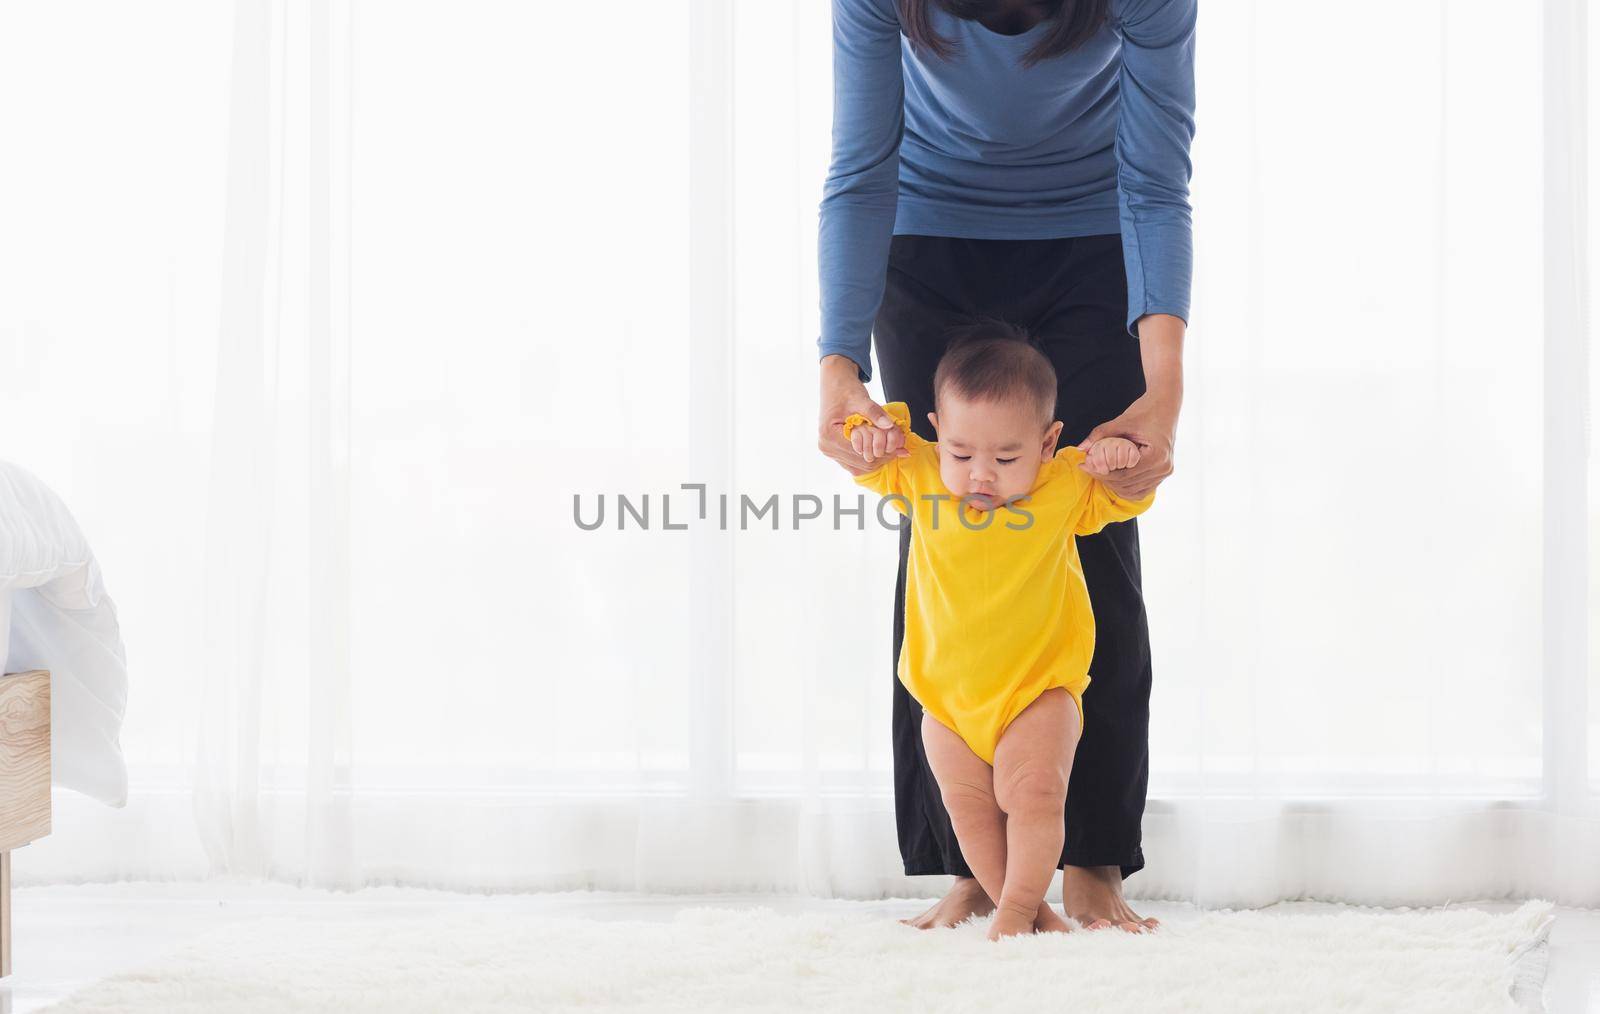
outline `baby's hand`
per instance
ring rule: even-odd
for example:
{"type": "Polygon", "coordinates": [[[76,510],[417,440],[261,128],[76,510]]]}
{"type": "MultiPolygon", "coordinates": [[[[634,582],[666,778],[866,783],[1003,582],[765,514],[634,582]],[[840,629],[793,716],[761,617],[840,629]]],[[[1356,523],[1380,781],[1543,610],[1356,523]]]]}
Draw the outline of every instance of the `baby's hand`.
{"type": "Polygon", "coordinates": [[[854,426],[849,439],[852,447],[867,463],[877,465],[877,459],[898,456],[909,456],[909,451],[905,449],[905,435],[899,426],[885,429],[871,424],[854,426]]]}
{"type": "Polygon", "coordinates": [[[1140,457],[1138,446],[1131,441],[1120,437],[1107,437],[1094,442],[1087,454],[1084,466],[1090,471],[1101,474],[1135,465],[1140,457]]]}

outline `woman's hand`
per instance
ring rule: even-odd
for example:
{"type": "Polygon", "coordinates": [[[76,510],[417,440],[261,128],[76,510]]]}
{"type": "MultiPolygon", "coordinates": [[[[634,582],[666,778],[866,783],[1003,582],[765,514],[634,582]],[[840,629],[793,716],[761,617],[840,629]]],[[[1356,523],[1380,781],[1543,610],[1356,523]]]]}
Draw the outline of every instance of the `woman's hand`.
{"type": "Polygon", "coordinates": [[[1138,399],[1121,415],[1095,427],[1079,447],[1087,449],[1105,438],[1123,437],[1137,445],[1139,450],[1137,463],[1130,467],[1115,470],[1093,467],[1099,462],[1091,456],[1082,467],[1105,483],[1116,495],[1125,499],[1142,499],[1173,472],[1173,448],[1177,418],[1177,408],[1147,394],[1138,399]]]}
{"type": "Polygon", "coordinates": [[[1097,426],[1076,446],[1088,452],[1096,441],[1113,436],[1127,438],[1139,446],[1139,459],[1134,466],[1113,472],[1088,467],[1092,462],[1085,461],[1085,469],[1100,478],[1115,494],[1126,499],[1142,499],[1173,473],[1173,454],[1178,417],[1182,399],[1181,347],[1186,324],[1178,317],[1156,313],[1139,318],[1141,355],[1147,390],[1119,416],[1097,426]]]}
{"type": "Polygon", "coordinates": [[[866,474],[879,466],[873,460],[893,454],[904,456],[910,454],[903,446],[903,435],[894,421],[869,395],[860,381],[857,364],[846,356],[835,354],[822,357],[820,364],[821,385],[818,449],[854,475],[866,474]],[[874,428],[870,433],[863,427],[856,429],[848,441],[843,436],[843,425],[846,418],[857,412],[874,421],[874,428]],[[858,453],[852,441],[861,444],[864,452],[858,453]]]}

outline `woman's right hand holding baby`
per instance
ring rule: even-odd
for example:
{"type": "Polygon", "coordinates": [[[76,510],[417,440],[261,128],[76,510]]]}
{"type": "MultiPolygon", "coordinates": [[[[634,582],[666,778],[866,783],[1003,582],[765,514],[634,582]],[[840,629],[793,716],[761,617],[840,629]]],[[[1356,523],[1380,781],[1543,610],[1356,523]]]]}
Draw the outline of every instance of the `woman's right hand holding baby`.
{"type": "Polygon", "coordinates": [[[879,467],[878,458],[894,454],[906,455],[903,433],[884,409],[871,398],[859,377],[857,364],[843,355],[831,354],[822,358],[820,365],[821,392],[818,447],[823,453],[853,474],[865,474],[879,467]],[[873,421],[873,425],[853,430],[850,439],[843,438],[843,421],[857,411],[873,421]]]}

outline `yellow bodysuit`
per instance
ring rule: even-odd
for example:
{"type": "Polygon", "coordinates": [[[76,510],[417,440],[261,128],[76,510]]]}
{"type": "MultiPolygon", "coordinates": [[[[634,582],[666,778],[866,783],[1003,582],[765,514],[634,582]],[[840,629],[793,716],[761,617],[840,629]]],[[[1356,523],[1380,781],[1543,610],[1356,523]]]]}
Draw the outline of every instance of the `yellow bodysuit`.
{"type": "MultiPolygon", "coordinates": [[[[1030,495],[989,511],[961,504],[942,482],[938,446],[911,431],[907,404],[893,401],[883,406],[905,434],[909,457],[891,457],[873,471],[853,477],[855,482],[888,497],[896,510],[911,517],[912,533],[905,596],[905,626],[897,676],[926,712],[961,736],[976,755],[992,765],[998,740],[1011,721],[1048,688],[1063,687],[1071,694],[1083,719],[1082,693],[1087,688],[1095,638],[1094,618],[1074,536],[1095,534],[1108,524],[1142,514],[1154,501],[1154,491],[1141,500],[1125,500],[1078,466],[1088,455],[1071,444],[1041,465],[1030,495]]],[[[871,424],[865,416],[854,413],[843,423],[846,439],[855,426],[871,424]]]]}

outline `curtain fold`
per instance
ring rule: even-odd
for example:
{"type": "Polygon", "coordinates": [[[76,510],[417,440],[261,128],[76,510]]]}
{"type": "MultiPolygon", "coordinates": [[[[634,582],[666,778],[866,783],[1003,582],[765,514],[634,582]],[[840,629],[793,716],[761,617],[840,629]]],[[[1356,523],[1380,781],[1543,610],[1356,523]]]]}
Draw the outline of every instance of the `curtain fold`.
{"type": "MultiPolygon", "coordinates": [[[[43,8],[0,16],[0,87],[33,81],[52,102],[0,114],[41,158],[0,167],[0,428],[11,456],[59,489],[88,532],[123,614],[130,669],[127,809],[57,793],[55,832],[17,860],[18,883],[256,875],[339,889],[394,882],[464,890],[773,890],[842,897],[933,894],[943,881],[902,876],[894,829],[889,724],[895,535],[815,444],[816,216],[831,129],[827,5],[631,0],[607,10],[610,61],[566,40],[592,25],[513,4],[367,5],[345,0],[238,0],[229,10],[174,2],[142,17],[100,5],[122,46],[80,37],[80,14],[43,8]],[[71,82],[125,82],[112,98],[71,82]]],[[[1332,23],[1313,4],[1227,4],[1202,15],[1194,191],[1197,269],[1176,471],[1139,527],[1155,669],[1145,859],[1128,893],[1241,907],[1301,896],[1405,906],[1511,895],[1600,905],[1600,751],[1595,748],[1593,468],[1588,449],[1589,31],[1581,3],[1553,0],[1520,21],[1483,2],[1408,0],[1386,12],[1386,30],[1332,23]]]]}
{"type": "Polygon", "coordinates": [[[204,654],[196,728],[200,742],[194,766],[195,826],[214,865],[249,876],[265,873],[259,797],[261,688],[268,622],[269,553],[274,523],[276,459],[278,306],[269,302],[270,261],[274,253],[273,190],[281,192],[282,174],[272,160],[272,81],[285,73],[280,66],[274,75],[274,7],[271,3],[242,0],[234,5],[233,61],[229,92],[226,204],[222,238],[222,272],[206,530],[204,654]]]}

